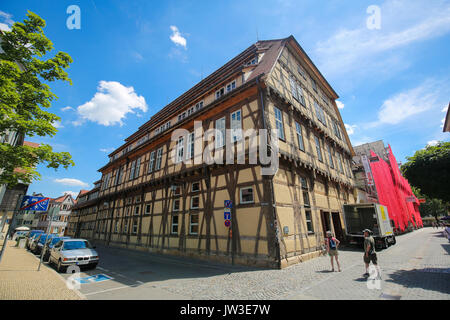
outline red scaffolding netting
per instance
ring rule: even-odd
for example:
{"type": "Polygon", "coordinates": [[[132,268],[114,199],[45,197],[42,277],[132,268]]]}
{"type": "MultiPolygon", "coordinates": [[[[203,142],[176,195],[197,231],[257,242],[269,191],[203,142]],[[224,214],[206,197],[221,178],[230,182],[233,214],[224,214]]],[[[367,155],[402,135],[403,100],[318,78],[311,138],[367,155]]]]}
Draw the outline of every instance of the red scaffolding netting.
{"type": "Polygon", "coordinates": [[[411,188],[407,180],[402,176],[396,160],[389,144],[388,151],[389,162],[379,157],[371,150],[371,158],[370,165],[378,196],[379,203],[386,206],[388,210],[390,218],[398,230],[403,231],[410,226],[419,227],[423,227],[423,225],[418,208],[419,202],[412,192],[411,188]]]}

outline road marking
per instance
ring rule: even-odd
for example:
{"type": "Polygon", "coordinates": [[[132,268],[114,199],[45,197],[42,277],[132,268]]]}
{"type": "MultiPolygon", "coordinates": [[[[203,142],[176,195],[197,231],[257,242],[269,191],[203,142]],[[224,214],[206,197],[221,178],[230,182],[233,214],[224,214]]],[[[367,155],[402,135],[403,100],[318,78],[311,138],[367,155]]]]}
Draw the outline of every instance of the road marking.
{"type": "Polygon", "coordinates": [[[130,286],[124,286],[108,289],[103,290],[95,292],[88,293],[84,294],[86,296],[98,294],[112,291],[128,288],[136,287],[138,285],[132,285],[130,286]]]}

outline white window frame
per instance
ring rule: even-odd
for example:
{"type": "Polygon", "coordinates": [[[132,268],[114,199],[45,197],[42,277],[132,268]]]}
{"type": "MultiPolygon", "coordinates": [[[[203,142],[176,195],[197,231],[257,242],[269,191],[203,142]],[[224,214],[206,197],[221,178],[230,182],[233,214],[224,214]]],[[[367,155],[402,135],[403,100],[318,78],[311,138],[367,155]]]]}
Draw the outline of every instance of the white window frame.
{"type": "Polygon", "coordinates": [[[193,158],[194,154],[194,145],[195,139],[194,132],[190,132],[188,136],[187,142],[186,159],[190,159],[193,158]]]}
{"type": "Polygon", "coordinates": [[[215,137],[215,148],[217,149],[221,148],[225,145],[226,133],[226,118],[224,117],[221,118],[216,120],[215,123],[216,134],[215,137]],[[220,132],[222,134],[217,134],[220,132]]]}
{"type": "Polygon", "coordinates": [[[301,124],[297,122],[295,122],[296,128],[297,139],[298,145],[300,150],[305,151],[304,141],[303,136],[301,124]]]}
{"type": "Polygon", "coordinates": [[[163,147],[162,147],[157,150],[157,154],[156,161],[155,170],[159,170],[161,169],[162,157],[163,147]]]}
{"type": "Polygon", "coordinates": [[[179,163],[183,161],[184,153],[184,137],[179,137],[177,141],[176,150],[177,154],[176,155],[176,163],[179,163]]]}
{"type": "Polygon", "coordinates": [[[253,186],[248,186],[250,187],[244,187],[240,188],[239,194],[240,196],[240,204],[250,204],[255,202],[255,196],[253,188],[253,186]],[[244,201],[242,197],[242,193],[244,190],[248,190],[251,189],[252,191],[252,200],[250,201],[244,201]]]}
{"type": "Polygon", "coordinates": [[[149,164],[148,173],[150,173],[154,170],[153,169],[155,162],[155,151],[153,151],[150,153],[150,157],[149,164]]]}
{"type": "Polygon", "coordinates": [[[192,232],[192,228],[193,226],[197,226],[198,228],[199,224],[198,222],[199,220],[199,214],[196,212],[192,213],[190,213],[189,218],[189,234],[193,235],[197,235],[199,233],[197,232],[192,232]],[[194,223],[192,222],[192,218],[194,215],[198,218],[196,223],[194,223]]]}
{"type": "Polygon", "coordinates": [[[218,89],[215,94],[215,98],[216,100],[221,98],[225,93],[225,87],[221,87],[223,88],[218,89]]]}
{"type": "Polygon", "coordinates": [[[228,84],[227,83],[226,89],[226,93],[228,93],[235,89],[236,87],[236,82],[234,79],[233,81],[228,84]]]}
{"type": "Polygon", "coordinates": [[[316,151],[318,158],[319,161],[322,162],[323,162],[323,157],[321,148],[320,143],[320,139],[315,134],[314,136],[316,147],[316,151]]]}
{"type": "Polygon", "coordinates": [[[230,120],[232,137],[232,142],[236,142],[241,140],[242,138],[242,113],[241,109],[234,111],[230,116],[230,120]]]}
{"type": "Polygon", "coordinates": [[[176,212],[180,211],[180,206],[181,202],[180,198],[175,199],[173,200],[172,211],[176,212]],[[178,203],[178,208],[175,208],[175,204],[178,203]]]}
{"type": "Polygon", "coordinates": [[[276,127],[278,131],[278,138],[282,140],[285,140],[284,129],[283,118],[282,111],[278,108],[274,106],[274,110],[275,116],[276,127]],[[280,120],[279,118],[280,116],[280,120]]]}
{"type": "Polygon", "coordinates": [[[290,83],[291,89],[291,93],[294,99],[299,100],[298,95],[297,88],[297,84],[294,78],[292,77],[290,77],[290,83]]]}
{"type": "Polygon", "coordinates": [[[179,217],[179,215],[178,214],[174,214],[173,216],[172,214],[171,232],[171,234],[178,234],[179,217]],[[175,233],[174,229],[175,225],[177,227],[177,231],[175,233]],[[174,221],[175,216],[177,219],[176,224],[174,221]]]}
{"type": "Polygon", "coordinates": [[[200,207],[200,196],[198,195],[194,195],[196,196],[191,196],[190,207],[192,209],[199,209],[200,207]],[[193,204],[193,200],[196,198],[198,198],[198,207],[194,207],[193,204]]]}
{"type": "Polygon", "coordinates": [[[192,182],[191,187],[191,192],[199,192],[201,188],[199,180],[198,182],[192,182]],[[198,184],[198,189],[196,190],[194,190],[193,186],[196,184],[198,184]]]}

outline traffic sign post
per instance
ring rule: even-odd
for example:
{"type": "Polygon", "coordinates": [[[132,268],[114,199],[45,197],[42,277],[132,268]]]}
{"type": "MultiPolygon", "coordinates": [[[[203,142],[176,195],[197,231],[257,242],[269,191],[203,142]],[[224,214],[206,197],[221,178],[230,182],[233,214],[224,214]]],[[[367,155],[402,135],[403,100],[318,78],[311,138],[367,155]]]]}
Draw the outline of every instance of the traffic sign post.
{"type": "Polygon", "coordinates": [[[232,216],[231,211],[233,207],[233,203],[232,200],[225,200],[224,203],[224,223],[225,227],[229,228],[229,237],[231,237],[232,243],[232,263],[234,266],[234,252],[235,250],[234,239],[232,235],[232,216]]]}

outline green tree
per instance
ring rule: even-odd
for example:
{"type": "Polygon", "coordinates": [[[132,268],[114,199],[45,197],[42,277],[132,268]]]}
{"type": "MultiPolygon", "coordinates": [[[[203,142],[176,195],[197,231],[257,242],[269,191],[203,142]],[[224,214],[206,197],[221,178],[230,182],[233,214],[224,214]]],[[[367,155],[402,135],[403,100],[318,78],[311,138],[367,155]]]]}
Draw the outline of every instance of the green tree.
{"type": "MultiPolygon", "coordinates": [[[[44,34],[45,21],[35,13],[28,11],[27,18],[23,22],[15,22],[10,32],[4,32],[1,36],[1,47],[3,51],[0,55],[0,136],[10,132],[16,132],[24,136],[54,136],[57,130],[53,124],[61,118],[45,110],[51,106],[51,102],[58,98],[51,91],[47,83],[59,80],[66,81],[72,84],[66,71],[73,59],[67,53],[59,52],[52,57],[48,58],[48,54],[53,48],[53,44],[44,34]]],[[[50,145],[42,144],[37,148],[26,146],[14,146],[4,143],[0,143],[0,184],[16,185],[20,180],[27,184],[41,177],[36,170],[38,164],[45,164],[50,168],[56,169],[62,166],[67,169],[70,165],[74,165],[70,154],[66,152],[55,153],[50,145]],[[14,170],[18,167],[22,170],[14,170]]]]}
{"type": "Polygon", "coordinates": [[[419,207],[419,212],[422,217],[433,216],[436,220],[440,216],[446,216],[450,204],[443,201],[439,199],[434,198],[430,198],[426,196],[421,193],[420,189],[413,187],[412,186],[412,190],[415,196],[420,199],[425,199],[425,203],[421,203],[419,207]]]}
{"type": "Polygon", "coordinates": [[[414,186],[420,189],[421,193],[432,199],[437,198],[449,203],[450,199],[450,142],[440,142],[434,146],[428,146],[421,150],[416,151],[414,156],[406,158],[409,161],[402,165],[401,169],[405,178],[414,186]]]}

